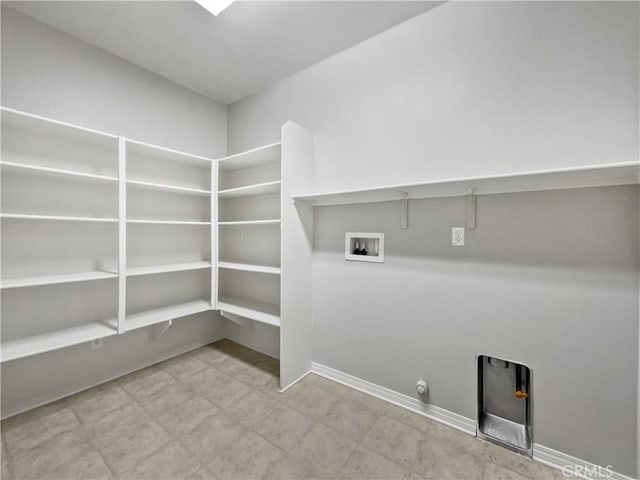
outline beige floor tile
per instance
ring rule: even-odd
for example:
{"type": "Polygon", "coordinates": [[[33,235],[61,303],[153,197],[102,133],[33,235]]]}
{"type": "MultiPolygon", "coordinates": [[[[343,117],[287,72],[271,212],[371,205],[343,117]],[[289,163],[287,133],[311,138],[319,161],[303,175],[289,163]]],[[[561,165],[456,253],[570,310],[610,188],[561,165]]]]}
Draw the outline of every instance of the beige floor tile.
{"type": "Polygon", "coordinates": [[[345,436],[319,423],[312,427],[310,431],[288,452],[293,456],[308,462],[311,467],[313,475],[318,478],[334,478],[342,468],[350,454],[357,447],[357,443],[345,436]]]}
{"type": "Polygon", "coordinates": [[[191,432],[205,420],[217,414],[220,410],[210,402],[202,397],[198,396],[194,396],[181,404],[167,409],[161,412],[158,412],[155,418],[157,422],[173,435],[178,436],[185,435],[191,432]]]}
{"type": "Polygon", "coordinates": [[[197,395],[189,387],[179,382],[175,382],[152,394],[153,395],[141,397],[137,402],[152,415],[158,415],[167,410],[180,406],[197,395]]]}
{"type": "Polygon", "coordinates": [[[380,416],[365,437],[362,444],[391,460],[402,465],[407,468],[410,468],[416,458],[418,451],[418,446],[422,438],[423,433],[404,424],[384,416],[380,416]]]}
{"type": "Polygon", "coordinates": [[[373,396],[364,393],[354,389],[349,389],[349,391],[344,394],[344,398],[348,398],[356,400],[365,405],[369,409],[373,411],[378,412],[382,411],[388,404],[388,402],[379,399],[373,396]]]}
{"type": "Polygon", "coordinates": [[[332,404],[341,397],[322,389],[312,386],[308,386],[297,384],[288,390],[281,396],[284,403],[306,415],[317,419],[326,416],[332,404]]]}
{"type": "Polygon", "coordinates": [[[123,405],[118,409],[107,413],[98,417],[92,418],[84,423],[88,432],[96,435],[105,432],[130,429],[141,423],[151,420],[150,416],[141,406],[134,402],[123,405]]]}
{"type": "Polygon", "coordinates": [[[122,386],[134,399],[139,400],[147,398],[159,391],[176,382],[174,378],[166,372],[156,368],[148,368],[134,374],[123,377],[120,381],[122,386]]]}
{"type": "Polygon", "coordinates": [[[382,414],[400,422],[424,432],[428,431],[428,430],[431,425],[431,420],[424,416],[410,411],[392,404],[388,404],[382,409],[382,414]]]}
{"type": "Polygon", "coordinates": [[[267,479],[280,480],[305,480],[314,478],[311,466],[308,462],[302,459],[296,458],[290,455],[286,455],[272,465],[267,474],[267,479]]]}
{"type": "Polygon", "coordinates": [[[254,428],[278,406],[279,402],[263,393],[256,391],[250,391],[249,393],[225,408],[225,412],[235,421],[249,428],[254,428]]]}
{"type": "Polygon", "coordinates": [[[368,409],[359,401],[349,398],[341,398],[331,405],[326,415],[319,419],[328,426],[346,435],[359,442],[361,441],[377,419],[378,414],[368,409]]]}
{"type": "Polygon", "coordinates": [[[108,478],[110,474],[100,456],[90,443],[88,434],[81,426],[75,429],[66,431],[52,437],[29,450],[21,450],[12,454],[12,467],[14,476],[21,479],[42,478],[83,478],[78,474],[94,472],[95,478],[108,478]]]}
{"type": "Polygon", "coordinates": [[[222,408],[231,405],[250,391],[248,386],[219,371],[213,369],[209,369],[198,373],[189,380],[189,384],[197,393],[211,401],[217,406],[222,408]]]}
{"type": "Polygon", "coordinates": [[[351,389],[339,383],[330,380],[315,374],[311,373],[306,376],[300,381],[300,385],[305,386],[310,386],[317,387],[339,396],[342,396],[348,393],[351,389]]]}
{"type": "Polygon", "coordinates": [[[172,441],[172,437],[161,427],[156,423],[150,420],[143,420],[130,425],[118,425],[113,428],[97,429],[92,430],[92,441],[97,447],[112,471],[119,475],[133,468],[139,463],[164,446],[172,441]]]}
{"type": "Polygon", "coordinates": [[[440,424],[434,423],[424,437],[419,447],[419,453],[413,468],[417,472],[427,478],[457,479],[458,480],[482,478],[484,465],[484,443],[467,434],[440,424]]]}
{"type": "Polygon", "coordinates": [[[98,419],[107,413],[114,411],[129,403],[134,401],[116,382],[110,382],[90,389],[70,397],[68,403],[80,420],[84,423],[90,423],[98,419]]]}
{"type": "Polygon", "coordinates": [[[196,358],[214,367],[224,361],[234,356],[231,353],[222,351],[213,347],[214,343],[200,348],[189,353],[196,358]]]}
{"type": "Polygon", "coordinates": [[[489,480],[527,480],[538,479],[535,477],[528,477],[502,466],[489,461],[488,460],[485,466],[484,479],[489,480]]]}
{"type": "Polygon", "coordinates": [[[185,479],[199,471],[202,467],[195,457],[179,444],[175,442],[173,442],[158,450],[154,453],[147,457],[142,459],[126,472],[118,477],[122,479],[139,480],[174,479],[185,479]]]}
{"type": "Polygon", "coordinates": [[[195,356],[189,355],[182,355],[163,362],[159,364],[160,368],[168,373],[178,380],[183,382],[188,380],[197,373],[209,367],[209,365],[195,356]]]}
{"type": "Polygon", "coordinates": [[[199,470],[193,473],[188,475],[185,479],[186,480],[217,480],[215,476],[207,469],[205,467],[201,467],[199,470]]]}
{"type": "Polygon", "coordinates": [[[400,480],[405,478],[408,473],[408,469],[390,461],[378,454],[361,446],[356,449],[350,456],[338,477],[346,479],[377,480],[391,480],[395,479],[400,480]]]}
{"type": "Polygon", "coordinates": [[[201,463],[207,464],[215,458],[223,453],[240,439],[246,431],[244,427],[232,421],[223,411],[216,415],[205,420],[188,434],[179,436],[179,441],[193,454],[200,459],[201,463]]]}
{"type": "Polygon", "coordinates": [[[255,426],[256,431],[262,436],[283,450],[288,451],[302,436],[309,428],[313,422],[313,420],[296,411],[284,405],[280,405],[255,426]]]}
{"type": "Polygon", "coordinates": [[[556,470],[534,461],[527,457],[518,454],[496,445],[490,443],[486,443],[485,451],[486,461],[491,462],[527,477],[538,480],[554,480],[556,470]]]}
{"type": "Polygon", "coordinates": [[[4,446],[4,442],[2,439],[1,444],[0,454],[1,458],[1,463],[0,478],[7,479],[13,477],[12,472],[9,463],[9,458],[4,446]]]}
{"type": "Polygon", "coordinates": [[[279,449],[264,439],[252,432],[249,432],[236,443],[232,447],[208,464],[208,468],[218,479],[252,479],[265,478],[272,465],[283,457],[284,453],[279,449]]]}
{"type": "Polygon", "coordinates": [[[77,428],[81,424],[70,408],[60,403],[49,405],[41,407],[8,419],[2,422],[2,435],[7,449],[10,454],[20,451],[27,451],[48,440],[60,434],[77,428]]]}

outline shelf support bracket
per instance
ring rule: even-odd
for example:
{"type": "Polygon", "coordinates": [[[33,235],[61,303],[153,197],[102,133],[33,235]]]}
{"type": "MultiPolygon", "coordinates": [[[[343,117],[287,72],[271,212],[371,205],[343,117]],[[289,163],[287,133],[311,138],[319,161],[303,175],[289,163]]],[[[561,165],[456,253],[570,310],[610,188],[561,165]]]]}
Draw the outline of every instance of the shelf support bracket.
{"type": "Polygon", "coordinates": [[[243,327],[249,327],[252,322],[250,320],[238,315],[234,314],[224,311],[220,310],[220,314],[225,318],[243,327]]]}
{"type": "Polygon", "coordinates": [[[402,192],[401,207],[401,229],[405,230],[408,229],[408,193],[406,192],[402,192]]]}
{"type": "Polygon", "coordinates": [[[466,227],[469,229],[476,229],[476,197],[475,190],[472,188],[467,189],[466,202],[466,227]]]}
{"type": "Polygon", "coordinates": [[[148,327],[148,343],[151,344],[158,340],[172,325],[172,319],[156,324],[152,325],[148,327]]]}

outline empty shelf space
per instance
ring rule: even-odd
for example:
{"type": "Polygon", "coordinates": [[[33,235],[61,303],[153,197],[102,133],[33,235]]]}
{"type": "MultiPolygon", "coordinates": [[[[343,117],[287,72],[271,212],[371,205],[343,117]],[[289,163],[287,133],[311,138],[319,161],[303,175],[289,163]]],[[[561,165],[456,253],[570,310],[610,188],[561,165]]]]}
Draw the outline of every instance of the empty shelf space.
{"type": "Polygon", "coordinates": [[[117,278],[118,276],[116,272],[96,271],[90,272],[83,272],[53,275],[47,275],[31,277],[14,278],[2,279],[0,283],[0,288],[5,289],[27,287],[70,283],[117,278]]]}
{"type": "Polygon", "coordinates": [[[185,220],[165,220],[143,219],[127,219],[127,223],[140,224],[146,224],[169,225],[209,225],[212,223],[207,221],[185,220]]]}
{"type": "Polygon", "coordinates": [[[119,219],[115,218],[87,217],[71,216],[46,215],[24,214],[17,214],[1,213],[0,218],[5,219],[30,220],[55,221],[91,222],[98,222],[115,223],[119,219]]]}
{"type": "Polygon", "coordinates": [[[202,189],[187,187],[178,186],[138,180],[127,180],[127,184],[133,187],[151,189],[165,191],[188,194],[197,195],[202,195],[207,196],[211,194],[211,191],[202,189]]]}
{"type": "Polygon", "coordinates": [[[234,188],[219,191],[219,198],[234,198],[246,196],[256,196],[280,193],[281,187],[281,181],[274,181],[270,182],[262,183],[257,184],[234,188]]]}
{"type": "Polygon", "coordinates": [[[130,314],[126,316],[126,330],[131,330],[182,317],[211,310],[211,305],[209,301],[200,299],[188,302],[150,310],[140,313],[130,314]]]}
{"type": "Polygon", "coordinates": [[[1,362],[7,362],[13,360],[43,353],[79,344],[114,335],[117,333],[117,319],[111,319],[103,323],[97,322],[42,334],[4,342],[1,345],[1,362]]]}
{"type": "Polygon", "coordinates": [[[218,226],[232,226],[255,225],[265,225],[280,224],[282,220],[278,219],[267,219],[263,220],[252,220],[230,221],[222,221],[218,222],[218,226]]]}
{"type": "Polygon", "coordinates": [[[171,264],[138,267],[128,268],[126,275],[129,276],[138,276],[155,274],[186,271],[204,269],[211,267],[211,262],[202,261],[200,262],[194,262],[171,264]]]}
{"type": "Polygon", "coordinates": [[[235,262],[219,261],[218,266],[225,269],[238,270],[244,271],[261,273],[274,274],[279,275],[281,271],[280,267],[266,265],[252,264],[241,263],[235,262]]]}
{"type": "Polygon", "coordinates": [[[0,165],[3,169],[12,169],[18,171],[22,171],[67,177],[76,177],[82,179],[97,181],[116,182],[118,181],[118,177],[114,176],[109,176],[71,170],[48,167],[34,165],[23,163],[2,161],[0,165]]]}
{"type": "Polygon", "coordinates": [[[274,326],[280,326],[279,306],[275,305],[234,296],[225,295],[221,295],[218,302],[218,310],[236,315],[274,326]]]}
{"type": "Polygon", "coordinates": [[[195,163],[205,165],[210,165],[214,160],[205,157],[155,145],[129,139],[126,139],[127,149],[127,155],[133,157],[131,161],[135,161],[137,157],[153,158],[162,161],[195,163]]]}
{"type": "Polygon", "coordinates": [[[268,145],[225,157],[218,160],[219,170],[222,172],[264,166],[276,163],[280,161],[281,149],[281,141],[273,144],[268,145]]]}

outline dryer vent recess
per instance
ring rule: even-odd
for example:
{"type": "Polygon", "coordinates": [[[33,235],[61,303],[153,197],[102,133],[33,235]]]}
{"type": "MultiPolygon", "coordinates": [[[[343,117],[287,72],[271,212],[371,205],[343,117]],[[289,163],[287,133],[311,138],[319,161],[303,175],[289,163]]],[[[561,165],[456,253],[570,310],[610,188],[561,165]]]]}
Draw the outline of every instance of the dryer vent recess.
{"type": "Polygon", "coordinates": [[[347,232],[345,236],[345,260],[367,262],[384,263],[384,233],[347,232]]]}

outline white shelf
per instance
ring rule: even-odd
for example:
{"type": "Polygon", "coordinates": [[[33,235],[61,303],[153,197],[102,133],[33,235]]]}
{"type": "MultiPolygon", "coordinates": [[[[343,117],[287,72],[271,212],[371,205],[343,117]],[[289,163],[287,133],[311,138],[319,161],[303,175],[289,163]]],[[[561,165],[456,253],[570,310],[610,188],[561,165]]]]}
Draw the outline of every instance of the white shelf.
{"type": "Polygon", "coordinates": [[[640,162],[622,163],[560,169],[523,172],[495,175],[426,181],[417,183],[392,185],[350,190],[296,195],[292,197],[295,201],[306,202],[315,206],[378,202],[402,199],[403,192],[408,194],[408,198],[413,199],[458,196],[465,195],[471,190],[478,195],[576,188],[622,185],[634,185],[640,183],[640,162]]]}
{"type": "Polygon", "coordinates": [[[221,295],[218,302],[218,310],[236,315],[263,323],[280,327],[280,322],[279,307],[276,305],[233,296],[221,295]]]}
{"type": "Polygon", "coordinates": [[[112,176],[102,175],[83,172],[63,169],[40,166],[16,162],[2,161],[0,165],[3,168],[7,168],[51,175],[67,177],[68,176],[97,181],[116,182],[118,181],[118,177],[112,176]]]}
{"type": "Polygon", "coordinates": [[[101,271],[93,271],[91,272],[82,272],[65,274],[15,278],[8,278],[0,280],[0,289],[6,289],[28,287],[49,285],[80,282],[95,280],[114,279],[118,277],[117,273],[101,271]]]}
{"type": "Polygon", "coordinates": [[[281,190],[281,181],[274,181],[246,186],[223,190],[218,191],[219,198],[235,198],[249,196],[256,196],[272,194],[279,194],[281,190]]]}
{"type": "Polygon", "coordinates": [[[126,276],[136,276],[166,273],[187,271],[211,268],[211,262],[200,261],[202,262],[194,262],[174,264],[170,264],[149,266],[128,268],[126,272],[126,276]]]}
{"type": "Polygon", "coordinates": [[[3,342],[0,347],[1,351],[1,361],[6,362],[63,348],[83,343],[117,334],[117,319],[110,319],[103,324],[97,322],[33,336],[20,339],[3,342]]]}
{"type": "Polygon", "coordinates": [[[264,166],[280,162],[281,148],[281,142],[271,144],[267,145],[219,159],[218,162],[220,172],[227,172],[237,170],[264,166]]]}
{"type": "Polygon", "coordinates": [[[40,131],[46,131],[58,133],[63,132],[69,135],[75,135],[79,137],[96,136],[104,137],[110,139],[115,140],[119,137],[110,133],[104,132],[49,118],[33,114],[7,107],[0,107],[0,111],[3,112],[2,117],[2,123],[9,124],[24,129],[34,128],[34,123],[40,131]]]}
{"type": "Polygon", "coordinates": [[[211,305],[209,301],[205,300],[196,300],[193,301],[155,309],[139,313],[127,315],[125,322],[126,330],[131,330],[140,328],[173,319],[211,310],[211,305]]]}
{"type": "Polygon", "coordinates": [[[127,223],[140,224],[147,224],[170,225],[210,225],[212,222],[200,221],[193,221],[169,220],[163,220],[141,219],[126,219],[127,223]]]}
{"type": "Polygon", "coordinates": [[[84,217],[70,216],[44,215],[20,214],[15,214],[1,213],[0,218],[7,219],[39,220],[46,221],[61,221],[84,222],[92,222],[115,223],[119,220],[116,218],[84,217]]]}
{"type": "Polygon", "coordinates": [[[202,195],[207,196],[211,194],[210,190],[199,189],[195,188],[185,187],[149,182],[136,180],[127,180],[127,184],[134,187],[180,193],[196,195],[202,195]]]}
{"type": "Polygon", "coordinates": [[[234,262],[219,261],[218,264],[219,268],[251,272],[273,274],[280,275],[281,271],[280,267],[276,267],[267,265],[250,264],[246,264],[234,262]]]}
{"type": "Polygon", "coordinates": [[[191,154],[177,150],[163,147],[143,142],[130,139],[126,139],[127,147],[127,153],[133,156],[138,155],[145,157],[152,157],[160,160],[184,162],[197,163],[206,165],[212,164],[215,160],[202,156],[191,154]]]}
{"type": "Polygon", "coordinates": [[[255,220],[233,221],[222,221],[218,222],[218,226],[231,226],[238,225],[236,226],[249,225],[263,225],[280,224],[282,220],[278,219],[268,219],[264,220],[255,220]]]}

